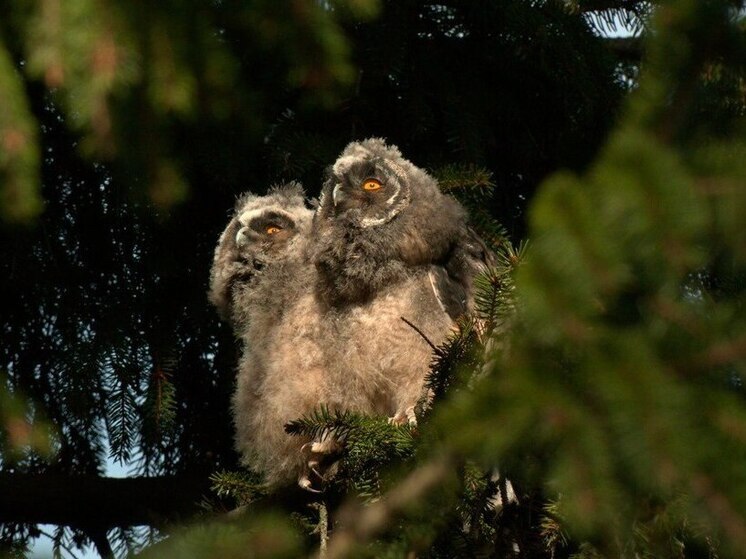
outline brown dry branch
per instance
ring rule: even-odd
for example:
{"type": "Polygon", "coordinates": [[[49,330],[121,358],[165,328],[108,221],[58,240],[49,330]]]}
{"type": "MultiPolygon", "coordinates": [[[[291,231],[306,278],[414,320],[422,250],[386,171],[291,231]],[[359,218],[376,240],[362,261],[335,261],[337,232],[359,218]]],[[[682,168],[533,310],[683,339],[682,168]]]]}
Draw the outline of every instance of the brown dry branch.
{"type": "Polygon", "coordinates": [[[410,474],[396,486],[385,494],[381,499],[365,507],[358,505],[352,505],[340,512],[340,527],[333,532],[327,552],[327,559],[338,559],[350,556],[356,546],[367,542],[391,525],[394,519],[420,500],[428,493],[454,473],[454,465],[451,457],[445,456],[425,464],[410,474]]]}

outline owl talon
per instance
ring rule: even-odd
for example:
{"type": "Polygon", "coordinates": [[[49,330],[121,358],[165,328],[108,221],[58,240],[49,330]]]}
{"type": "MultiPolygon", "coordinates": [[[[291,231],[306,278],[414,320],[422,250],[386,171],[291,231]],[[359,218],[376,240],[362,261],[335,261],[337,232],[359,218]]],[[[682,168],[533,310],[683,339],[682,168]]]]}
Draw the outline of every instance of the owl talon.
{"type": "Polygon", "coordinates": [[[304,474],[299,477],[298,481],[298,485],[304,490],[314,493],[318,494],[322,493],[322,491],[314,488],[312,483],[308,477],[304,474]]]}
{"type": "Polygon", "coordinates": [[[307,460],[306,465],[309,471],[316,475],[318,479],[323,481],[323,475],[319,472],[318,468],[320,465],[320,460],[315,455],[307,460]]]}
{"type": "Polygon", "coordinates": [[[406,424],[413,429],[417,427],[418,424],[414,409],[414,406],[410,406],[403,411],[398,412],[392,417],[388,419],[389,424],[397,426],[402,426],[406,424]]]}
{"type": "Polygon", "coordinates": [[[314,484],[323,486],[336,472],[336,466],[337,454],[340,449],[340,444],[334,439],[329,437],[322,441],[315,441],[304,444],[301,448],[301,452],[304,458],[304,471],[298,483],[305,489],[311,490],[314,484]],[[314,482],[312,477],[308,474],[315,476],[314,482]]]}
{"type": "Polygon", "coordinates": [[[309,474],[315,475],[317,483],[323,483],[323,477],[317,469],[319,462],[318,458],[311,454],[313,447],[312,443],[306,443],[301,448],[301,452],[304,457],[303,473],[299,476],[298,485],[305,490],[314,493],[321,493],[321,490],[314,488],[314,484],[309,474]]]}

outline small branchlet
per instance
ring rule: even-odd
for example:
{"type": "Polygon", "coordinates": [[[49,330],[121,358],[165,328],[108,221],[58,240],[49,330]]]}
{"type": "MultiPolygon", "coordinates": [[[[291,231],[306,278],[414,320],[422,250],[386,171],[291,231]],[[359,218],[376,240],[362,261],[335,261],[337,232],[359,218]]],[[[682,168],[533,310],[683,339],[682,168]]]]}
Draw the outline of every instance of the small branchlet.
{"type": "Polygon", "coordinates": [[[212,484],[212,491],[216,493],[219,497],[228,497],[234,499],[239,507],[244,506],[254,501],[265,493],[266,489],[262,483],[261,476],[254,472],[247,470],[239,471],[222,471],[214,473],[209,477],[212,484]]]}
{"type": "Polygon", "coordinates": [[[367,498],[375,498],[381,492],[381,481],[380,472],[393,461],[401,461],[411,457],[416,449],[413,429],[407,425],[396,425],[390,422],[388,418],[367,416],[346,411],[331,411],[325,407],[320,407],[308,415],[286,424],[285,429],[289,434],[307,436],[319,441],[331,437],[344,446],[344,451],[341,459],[340,471],[334,482],[367,498]]]}

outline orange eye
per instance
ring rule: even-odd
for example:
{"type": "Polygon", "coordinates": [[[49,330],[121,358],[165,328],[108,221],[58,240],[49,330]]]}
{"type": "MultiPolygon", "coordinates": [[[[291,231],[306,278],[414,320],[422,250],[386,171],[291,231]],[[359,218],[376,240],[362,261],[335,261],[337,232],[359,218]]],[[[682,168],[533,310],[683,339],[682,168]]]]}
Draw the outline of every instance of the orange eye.
{"type": "Polygon", "coordinates": [[[375,179],[366,179],[362,185],[363,190],[368,191],[374,191],[379,190],[382,186],[381,182],[375,179]]]}
{"type": "Polygon", "coordinates": [[[269,225],[265,230],[266,234],[271,235],[275,234],[281,231],[282,229],[283,228],[273,225],[269,225]]]}

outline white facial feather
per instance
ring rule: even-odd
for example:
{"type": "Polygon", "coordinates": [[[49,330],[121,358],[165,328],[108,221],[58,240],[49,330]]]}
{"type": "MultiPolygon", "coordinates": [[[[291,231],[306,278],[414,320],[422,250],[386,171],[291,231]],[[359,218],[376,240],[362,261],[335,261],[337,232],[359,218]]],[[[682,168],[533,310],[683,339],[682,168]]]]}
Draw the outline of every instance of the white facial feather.
{"type": "Polygon", "coordinates": [[[238,218],[239,223],[246,227],[250,224],[252,220],[262,215],[266,212],[268,208],[259,208],[241,212],[238,218]]]}
{"type": "Polygon", "coordinates": [[[332,198],[334,206],[337,206],[341,201],[343,197],[342,190],[342,183],[337,183],[334,187],[332,193],[332,198]]]}

